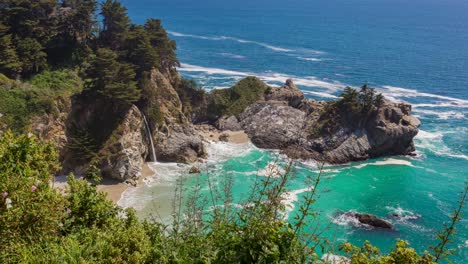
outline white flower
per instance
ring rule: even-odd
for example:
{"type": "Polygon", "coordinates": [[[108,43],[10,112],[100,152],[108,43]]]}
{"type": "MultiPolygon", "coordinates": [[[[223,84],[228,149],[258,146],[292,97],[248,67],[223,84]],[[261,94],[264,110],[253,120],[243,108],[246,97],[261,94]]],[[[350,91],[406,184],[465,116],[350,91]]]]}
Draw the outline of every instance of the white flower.
{"type": "Polygon", "coordinates": [[[6,198],[5,202],[6,206],[6,209],[10,209],[12,206],[12,202],[10,198],[6,198]]]}

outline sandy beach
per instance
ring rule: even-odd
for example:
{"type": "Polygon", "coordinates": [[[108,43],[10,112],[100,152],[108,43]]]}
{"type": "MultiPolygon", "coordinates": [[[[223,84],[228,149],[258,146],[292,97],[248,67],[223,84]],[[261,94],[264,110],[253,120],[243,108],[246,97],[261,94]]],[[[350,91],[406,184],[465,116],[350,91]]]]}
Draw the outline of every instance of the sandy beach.
{"type": "MultiPolygon", "coordinates": [[[[116,180],[104,178],[98,186],[97,185],[97,190],[107,193],[107,198],[117,204],[121,197],[124,191],[132,187],[125,183],[120,182],[116,180]]],[[[50,184],[55,188],[63,192],[67,187],[67,176],[61,176],[55,176],[55,181],[50,184]]],[[[143,184],[143,180],[148,177],[150,177],[155,174],[152,169],[145,163],[142,169],[142,175],[138,181],[138,185],[143,184]]],[[[80,179],[81,177],[76,176],[80,179]]]]}
{"type": "Polygon", "coordinates": [[[199,133],[203,140],[208,141],[216,142],[223,141],[233,143],[240,143],[238,144],[249,142],[249,138],[247,134],[243,131],[221,131],[214,127],[215,126],[207,125],[195,125],[195,127],[199,133]]]}

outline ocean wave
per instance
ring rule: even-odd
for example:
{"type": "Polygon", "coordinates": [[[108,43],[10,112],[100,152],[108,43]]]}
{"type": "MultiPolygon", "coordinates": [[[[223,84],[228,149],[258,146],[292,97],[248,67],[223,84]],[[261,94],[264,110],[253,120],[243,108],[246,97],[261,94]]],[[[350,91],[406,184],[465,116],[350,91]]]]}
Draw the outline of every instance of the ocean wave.
{"type": "Polygon", "coordinates": [[[351,227],[363,228],[367,229],[371,229],[373,228],[369,225],[361,223],[355,216],[356,215],[352,214],[356,212],[352,210],[351,209],[350,213],[339,213],[332,217],[331,221],[335,224],[340,226],[351,227]]]}
{"type": "Polygon", "coordinates": [[[312,57],[313,58],[308,57],[297,57],[297,59],[306,61],[319,62],[325,60],[323,59],[318,58],[314,58],[312,57]]]}
{"type": "Polygon", "coordinates": [[[443,137],[443,133],[441,132],[431,132],[420,130],[419,131],[416,137],[414,138],[418,139],[422,139],[420,140],[427,139],[431,139],[429,140],[438,139],[442,139],[443,137]]]}
{"type": "Polygon", "coordinates": [[[424,92],[420,92],[414,89],[409,89],[400,87],[390,86],[381,86],[384,90],[384,95],[387,95],[393,97],[403,98],[424,97],[438,99],[442,100],[449,101],[454,105],[463,106],[463,107],[468,106],[468,100],[460,99],[452,97],[428,93],[424,92]]]}
{"type": "Polygon", "coordinates": [[[436,155],[467,160],[468,160],[468,156],[462,153],[458,153],[447,146],[443,140],[443,132],[432,132],[420,131],[415,138],[415,144],[417,148],[424,149],[436,155]]]}
{"type": "Polygon", "coordinates": [[[240,55],[229,53],[218,53],[221,55],[228,58],[239,59],[245,59],[246,57],[242,55],[240,55]]]}
{"type": "Polygon", "coordinates": [[[312,190],[311,186],[310,188],[305,188],[286,192],[281,195],[282,200],[282,204],[283,204],[285,208],[285,212],[283,213],[283,217],[286,221],[288,219],[289,215],[294,209],[295,208],[294,203],[298,201],[299,197],[297,196],[302,193],[308,192],[312,190]]]}
{"type": "Polygon", "coordinates": [[[437,118],[441,120],[456,119],[463,119],[465,118],[465,114],[461,112],[457,111],[440,111],[426,110],[417,108],[412,111],[415,113],[414,116],[419,117],[421,117],[421,115],[437,116],[437,118]]]}
{"type": "Polygon", "coordinates": [[[363,168],[367,166],[378,166],[395,165],[399,165],[412,167],[416,167],[410,161],[406,160],[391,158],[387,158],[387,159],[380,161],[373,162],[369,163],[365,163],[357,165],[352,166],[353,168],[357,168],[359,169],[363,168]]]}
{"type": "Polygon", "coordinates": [[[218,163],[232,158],[246,155],[253,150],[257,149],[251,142],[239,144],[238,143],[220,142],[210,142],[206,147],[207,152],[208,156],[207,160],[211,163],[218,163]]]}
{"type": "Polygon", "coordinates": [[[296,50],[294,50],[285,48],[268,44],[266,43],[250,40],[227,36],[203,36],[199,35],[187,34],[182,33],[173,31],[166,31],[171,35],[177,37],[185,37],[216,41],[227,40],[235,41],[240,43],[247,44],[252,44],[264,47],[265,48],[278,52],[292,52],[296,50]]]}
{"type": "Polygon", "coordinates": [[[316,96],[323,98],[326,98],[337,99],[338,97],[332,94],[324,92],[320,92],[308,91],[303,90],[302,92],[305,94],[316,96]]]}
{"type": "MultiPolygon", "coordinates": [[[[177,69],[181,72],[202,72],[211,75],[225,75],[231,77],[239,77],[256,76],[268,84],[273,85],[280,85],[284,83],[287,79],[292,78],[295,84],[299,86],[310,87],[323,88],[330,91],[335,92],[342,89],[346,86],[337,81],[325,81],[313,76],[299,77],[281,73],[272,73],[268,72],[264,73],[257,73],[237,71],[218,68],[206,67],[183,63],[180,68],[177,69]]],[[[329,98],[335,98],[330,94],[326,94],[324,93],[320,95],[329,98]]],[[[307,91],[304,92],[314,93],[314,91],[307,91]]]]}
{"type": "Polygon", "coordinates": [[[276,162],[268,162],[265,168],[259,171],[258,171],[257,175],[274,178],[278,178],[285,173],[285,169],[279,164],[276,162]]]}
{"type": "Polygon", "coordinates": [[[385,208],[390,212],[390,216],[400,221],[403,221],[414,220],[418,219],[422,216],[409,210],[401,208],[400,206],[396,207],[386,206],[385,208]]]}

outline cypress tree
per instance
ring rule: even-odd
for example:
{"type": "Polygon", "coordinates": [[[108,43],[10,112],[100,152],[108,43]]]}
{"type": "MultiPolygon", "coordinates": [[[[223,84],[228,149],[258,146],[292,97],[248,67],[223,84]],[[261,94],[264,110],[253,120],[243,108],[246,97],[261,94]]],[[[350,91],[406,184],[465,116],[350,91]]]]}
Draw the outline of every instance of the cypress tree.
{"type": "Polygon", "coordinates": [[[103,17],[103,29],[100,33],[100,45],[103,47],[108,47],[115,50],[119,48],[124,39],[128,29],[130,25],[130,20],[127,14],[127,10],[119,1],[113,0],[106,0],[101,7],[101,13],[100,13],[103,17]]]}
{"type": "Polygon", "coordinates": [[[156,19],[150,19],[145,23],[144,27],[148,34],[150,39],[151,45],[157,49],[160,60],[160,70],[165,71],[170,71],[174,68],[180,65],[176,55],[176,45],[175,41],[169,39],[167,33],[163,27],[160,20],[156,19]]]}
{"type": "Polygon", "coordinates": [[[11,78],[17,78],[21,71],[21,63],[18,57],[15,49],[12,43],[11,35],[5,35],[0,38],[0,71],[6,75],[11,78]]]}
{"type": "Polygon", "coordinates": [[[130,64],[126,63],[121,63],[117,61],[118,55],[113,51],[106,48],[97,49],[96,58],[88,72],[88,77],[90,80],[87,84],[87,88],[88,88],[112,99],[124,101],[130,103],[137,101],[140,96],[140,91],[137,86],[137,82],[135,80],[135,72],[130,64]]]}

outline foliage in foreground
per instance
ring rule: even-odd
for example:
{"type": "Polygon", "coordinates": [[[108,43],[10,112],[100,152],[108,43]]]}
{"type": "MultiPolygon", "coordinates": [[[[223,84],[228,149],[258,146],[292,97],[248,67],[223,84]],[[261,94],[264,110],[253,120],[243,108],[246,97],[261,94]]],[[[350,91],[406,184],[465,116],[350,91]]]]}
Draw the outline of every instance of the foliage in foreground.
{"type": "MultiPolygon", "coordinates": [[[[0,136],[0,249],[0,263],[311,263],[324,263],[316,256],[327,243],[315,232],[310,232],[307,228],[316,215],[313,209],[321,174],[308,179],[309,190],[303,198],[296,216],[288,221],[284,218],[285,205],[283,201],[289,182],[294,174],[294,162],[286,164],[284,173],[261,178],[253,186],[249,197],[242,201],[243,206],[234,206],[230,189],[233,180],[227,176],[220,190],[208,179],[211,194],[208,198],[200,196],[201,184],[196,185],[188,194],[179,185],[174,202],[174,212],[172,225],[138,220],[133,210],[119,208],[106,199],[106,195],[96,190],[96,180],[100,177],[94,173],[88,176],[92,184],[69,175],[67,188],[58,189],[53,187],[53,173],[59,168],[53,146],[37,141],[34,137],[22,136],[15,137],[12,133],[8,132],[0,136]]],[[[441,235],[441,243],[435,247],[435,258],[427,253],[420,255],[403,241],[398,241],[388,255],[381,254],[378,249],[366,242],[361,249],[345,242],[342,246],[342,254],[346,254],[353,263],[431,263],[447,256],[447,244],[454,233],[454,224],[460,220],[460,212],[465,200],[467,188],[451,223],[441,235]]]]}

